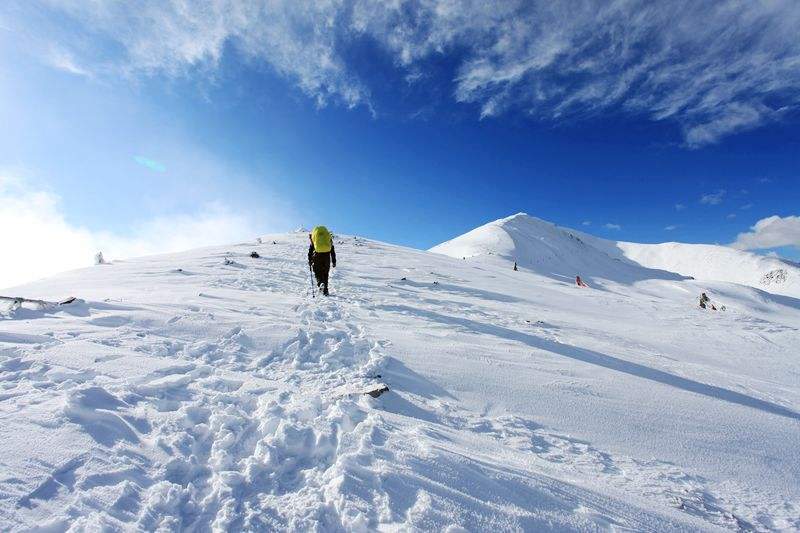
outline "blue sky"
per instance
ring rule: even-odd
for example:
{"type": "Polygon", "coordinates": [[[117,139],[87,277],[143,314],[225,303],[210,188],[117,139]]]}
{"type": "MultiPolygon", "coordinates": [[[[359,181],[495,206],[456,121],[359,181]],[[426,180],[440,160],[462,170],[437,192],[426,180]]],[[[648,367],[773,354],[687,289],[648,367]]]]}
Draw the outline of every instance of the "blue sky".
{"type": "Polygon", "coordinates": [[[506,2],[499,6],[467,1],[396,2],[388,4],[371,0],[324,2],[202,0],[188,10],[178,0],[146,0],[136,5],[105,0],[95,2],[10,0],[0,7],[0,193],[0,221],[26,221],[2,242],[33,258],[55,240],[63,260],[47,268],[80,266],[96,247],[124,256],[247,239],[259,234],[324,223],[337,230],[424,249],[486,222],[520,211],[608,238],[646,242],[673,240],[730,244],[800,260],[800,42],[800,5],[796,2],[747,3],[731,2],[506,2]]]}

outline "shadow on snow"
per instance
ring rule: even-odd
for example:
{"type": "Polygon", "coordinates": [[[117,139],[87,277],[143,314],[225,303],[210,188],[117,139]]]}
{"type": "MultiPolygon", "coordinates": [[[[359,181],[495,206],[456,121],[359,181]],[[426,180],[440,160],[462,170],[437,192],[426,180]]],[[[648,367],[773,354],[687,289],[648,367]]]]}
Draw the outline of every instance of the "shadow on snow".
{"type": "Polygon", "coordinates": [[[402,305],[380,305],[375,308],[391,312],[407,313],[412,315],[423,316],[430,320],[451,326],[457,326],[470,333],[491,335],[500,338],[520,342],[529,346],[583,362],[681,389],[685,391],[763,411],[764,412],[800,421],[800,414],[785,407],[724,388],[703,383],[598,352],[552,341],[503,327],[474,321],[466,318],[455,317],[402,305]]]}

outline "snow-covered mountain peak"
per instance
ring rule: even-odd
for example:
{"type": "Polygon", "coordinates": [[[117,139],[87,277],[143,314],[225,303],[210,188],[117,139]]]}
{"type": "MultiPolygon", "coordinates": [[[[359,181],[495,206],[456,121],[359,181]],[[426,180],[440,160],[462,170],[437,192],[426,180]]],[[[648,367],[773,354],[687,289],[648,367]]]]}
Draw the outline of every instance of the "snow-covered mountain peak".
{"type": "Polygon", "coordinates": [[[519,212],[512,215],[502,218],[496,220],[489,223],[490,224],[495,224],[501,226],[516,222],[527,223],[532,222],[536,222],[553,225],[552,223],[534,216],[528,214],[524,212],[519,212]]]}
{"type": "Polygon", "coordinates": [[[568,228],[562,228],[552,223],[524,213],[517,214],[493,221],[430,249],[430,251],[458,258],[495,257],[502,261],[515,262],[520,267],[546,276],[564,280],[574,279],[578,275],[590,279],[604,279],[627,283],[645,279],[681,279],[680,275],[648,268],[623,260],[608,253],[606,247],[587,242],[582,233],[568,228]]]}
{"type": "Polygon", "coordinates": [[[567,278],[579,275],[588,279],[606,279],[621,282],[645,279],[675,279],[681,276],[703,280],[724,281],[742,284],[779,294],[800,298],[800,267],[795,263],[725,246],[671,242],[656,244],[644,244],[603,239],[572,229],[559,226],[522,212],[488,223],[451,240],[433,247],[430,251],[459,258],[495,257],[508,262],[517,262],[520,267],[545,275],[558,278],[567,278]]]}
{"type": "Polygon", "coordinates": [[[525,261],[533,258],[529,256],[531,245],[536,240],[554,250],[568,241],[577,242],[574,236],[549,222],[522,212],[513,215],[490,222],[452,240],[434,247],[430,251],[456,257],[471,257],[483,255],[495,255],[525,264],[536,261],[525,261]]]}

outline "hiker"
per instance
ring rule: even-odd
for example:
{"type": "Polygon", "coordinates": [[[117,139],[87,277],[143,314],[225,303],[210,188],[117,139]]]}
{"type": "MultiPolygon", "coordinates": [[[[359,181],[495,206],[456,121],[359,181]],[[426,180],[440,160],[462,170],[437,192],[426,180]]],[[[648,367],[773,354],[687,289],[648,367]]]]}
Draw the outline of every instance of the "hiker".
{"type": "Polygon", "coordinates": [[[326,227],[322,226],[316,226],[309,235],[310,243],[308,254],[308,263],[312,267],[317,284],[321,289],[324,296],[330,295],[328,289],[329,271],[331,267],[336,267],[336,256],[332,236],[326,227]]]}
{"type": "Polygon", "coordinates": [[[518,271],[518,268],[516,260],[514,263],[513,269],[514,271],[518,271]]]}
{"type": "Polygon", "coordinates": [[[588,285],[584,283],[579,275],[577,275],[576,278],[576,285],[580,287],[584,287],[588,288],[588,285]]]}

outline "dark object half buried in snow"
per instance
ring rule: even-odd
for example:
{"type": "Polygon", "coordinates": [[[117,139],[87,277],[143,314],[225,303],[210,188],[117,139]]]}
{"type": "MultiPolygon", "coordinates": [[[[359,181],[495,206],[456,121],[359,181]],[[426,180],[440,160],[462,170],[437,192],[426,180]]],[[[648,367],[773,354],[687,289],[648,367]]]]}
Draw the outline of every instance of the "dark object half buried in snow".
{"type": "Polygon", "coordinates": [[[19,297],[12,297],[0,296],[0,300],[12,302],[12,306],[19,306],[25,303],[29,303],[38,305],[42,307],[54,307],[72,304],[78,299],[76,297],[72,296],[59,301],[48,301],[44,300],[19,297]]]}
{"type": "Polygon", "coordinates": [[[379,382],[371,385],[359,386],[352,386],[346,385],[333,390],[331,395],[335,398],[338,398],[355,395],[368,395],[373,398],[377,398],[391,389],[384,383],[379,382]]]}

